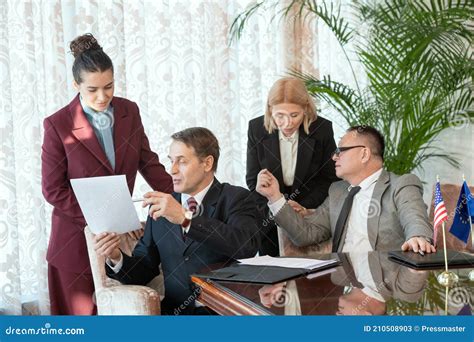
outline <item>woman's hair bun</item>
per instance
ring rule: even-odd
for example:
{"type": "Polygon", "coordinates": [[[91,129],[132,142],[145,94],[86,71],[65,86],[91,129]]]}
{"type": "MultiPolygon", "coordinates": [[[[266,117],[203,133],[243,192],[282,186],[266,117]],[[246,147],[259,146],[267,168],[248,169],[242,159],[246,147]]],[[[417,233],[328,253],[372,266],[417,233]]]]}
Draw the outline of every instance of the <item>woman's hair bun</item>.
{"type": "Polygon", "coordinates": [[[91,33],[87,33],[76,38],[70,43],[70,48],[71,52],[75,58],[81,54],[87,51],[94,50],[102,50],[102,48],[98,43],[98,42],[91,33]]]}

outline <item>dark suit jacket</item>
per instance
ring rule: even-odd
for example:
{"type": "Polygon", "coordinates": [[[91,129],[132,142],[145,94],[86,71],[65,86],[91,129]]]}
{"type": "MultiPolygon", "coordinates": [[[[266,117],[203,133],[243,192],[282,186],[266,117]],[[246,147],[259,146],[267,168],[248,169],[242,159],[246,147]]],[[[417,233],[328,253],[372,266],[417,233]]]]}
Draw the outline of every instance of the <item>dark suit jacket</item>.
{"type": "Polygon", "coordinates": [[[140,118],[138,106],[134,102],[118,97],[113,97],[112,104],[114,111],[114,139],[116,166],[113,170],[93,130],[84,113],[77,95],[71,103],[44,120],[44,140],[42,148],[42,189],[44,197],[54,208],[52,215],[52,228],[47,257],[48,262],[57,268],[76,273],[90,273],[89,260],[83,231],[86,223],[70,184],[70,179],[125,174],[130,192],[132,193],[137,172],[140,172],[153,189],[170,193],[172,189],[172,181],[155,153],[150,150],[149,143],[140,118]]]}
{"type": "MultiPolygon", "coordinates": [[[[199,211],[200,215],[192,219],[190,230],[183,242],[181,226],[171,223],[163,217],[155,221],[148,217],[144,235],[135,248],[131,257],[124,254],[123,266],[120,271],[116,274],[106,265],[107,273],[110,277],[117,279],[126,284],[138,284],[145,285],[152,279],[159,274],[159,266],[161,262],[165,284],[165,298],[162,303],[162,313],[173,313],[176,309],[180,314],[192,312],[197,295],[190,279],[190,275],[203,269],[208,265],[227,262],[235,259],[253,257],[258,249],[258,240],[255,219],[255,202],[249,198],[250,193],[245,189],[225,183],[221,184],[215,179],[204,199],[199,211]]],[[[173,195],[180,203],[180,194],[174,193],[173,195]]]]}
{"type": "MultiPolygon", "coordinates": [[[[293,200],[308,208],[317,208],[327,197],[330,184],[338,179],[335,174],[335,167],[331,157],[336,147],[333,135],[332,123],[319,116],[310,126],[308,135],[300,125],[298,145],[297,160],[294,182],[292,188],[293,200]]],[[[246,180],[249,190],[255,191],[258,173],[266,167],[279,181],[280,191],[284,193],[284,187],[279,143],[278,130],[270,134],[264,129],[264,116],[250,120],[248,131],[247,164],[246,180]]],[[[259,195],[260,201],[267,202],[259,195]]]]}

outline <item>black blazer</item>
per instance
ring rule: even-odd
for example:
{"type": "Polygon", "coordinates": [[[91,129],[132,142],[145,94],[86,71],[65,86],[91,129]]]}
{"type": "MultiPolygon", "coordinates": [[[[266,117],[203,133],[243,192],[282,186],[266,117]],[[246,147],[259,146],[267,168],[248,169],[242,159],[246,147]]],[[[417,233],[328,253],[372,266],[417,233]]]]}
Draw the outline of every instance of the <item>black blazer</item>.
{"type": "MultiPolygon", "coordinates": [[[[131,257],[124,254],[123,265],[120,271],[116,274],[107,266],[107,275],[126,284],[136,284],[145,285],[159,274],[159,268],[160,262],[163,270],[165,289],[165,298],[162,303],[162,313],[177,314],[192,313],[197,293],[190,279],[190,275],[203,269],[208,265],[216,263],[225,263],[235,259],[253,257],[257,252],[259,243],[255,216],[255,203],[250,197],[250,192],[246,189],[225,183],[221,184],[215,178],[213,184],[204,198],[202,205],[199,209],[199,216],[192,219],[190,230],[183,241],[181,226],[171,223],[163,217],[155,221],[148,217],[143,236],[135,248],[131,257]]],[[[182,195],[173,193],[179,203],[182,195]]]]}
{"type": "MultiPolygon", "coordinates": [[[[303,125],[300,126],[299,133],[297,160],[294,182],[292,186],[292,199],[307,208],[317,208],[327,197],[330,184],[338,179],[335,174],[335,166],[331,157],[336,148],[332,126],[331,122],[319,116],[309,127],[309,134],[305,133],[303,125]]],[[[280,192],[285,193],[282,172],[278,130],[269,135],[264,126],[264,117],[261,116],[250,121],[248,131],[247,162],[246,182],[250,191],[255,191],[258,173],[266,167],[279,181],[280,192]]]]}

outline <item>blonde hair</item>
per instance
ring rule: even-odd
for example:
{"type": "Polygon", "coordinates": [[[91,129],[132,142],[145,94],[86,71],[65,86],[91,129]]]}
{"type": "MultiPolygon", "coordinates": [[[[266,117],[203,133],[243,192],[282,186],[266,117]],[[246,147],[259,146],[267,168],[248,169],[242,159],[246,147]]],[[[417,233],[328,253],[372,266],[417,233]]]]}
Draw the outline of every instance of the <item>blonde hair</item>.
{"type": "Polygon", "coordinates": [[[280,79],[275,82],[269,91],[264,119],[264,128],[271,134],[277,127],[273,119],[271,110],[273,106],[284,103],[288,103],[300,105],[304,110],[304,116],[303,123],[304,131],[309,135],[309,126],[317,119],[316,109],[315,105],[306,89],[304,82],[299,79],[291,77],[286,77],[280,79]]]}

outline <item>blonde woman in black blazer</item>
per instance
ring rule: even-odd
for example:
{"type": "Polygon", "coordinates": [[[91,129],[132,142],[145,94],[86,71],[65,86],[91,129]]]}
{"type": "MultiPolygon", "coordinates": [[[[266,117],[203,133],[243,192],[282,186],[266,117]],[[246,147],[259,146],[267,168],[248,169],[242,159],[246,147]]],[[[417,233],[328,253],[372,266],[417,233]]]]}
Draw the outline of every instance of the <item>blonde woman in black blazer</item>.
{"type": "MultiPolygon", "coordinates": [[[[280,191],[293,201],[294,208],[304,215],[307,208],[317,208],[327,196],[330,184],[338,179],[335,174],[335,167],[331,157],[336,147],[331,122],[317,115],[315,106],[302,81],[298,79],[289,77],[280,79],[273,85],[269,92],[265,114],[250,121],[248,132],[247,161],[246,180],[249,189],[254,192],[256,187],[258,173],[263,169],[268,169],[279,181],[280,191]]],[[[255,193],[263,219],[261,227],[261,240],[260,255],[279,255],[277,230],[272,220],[265,219],[268,215],[267,200],[255,193]]]]}

